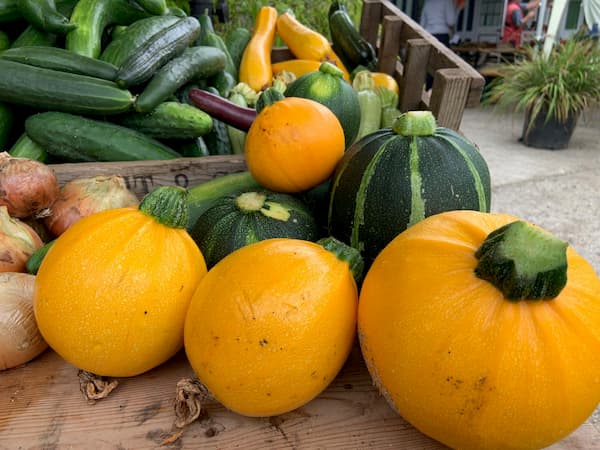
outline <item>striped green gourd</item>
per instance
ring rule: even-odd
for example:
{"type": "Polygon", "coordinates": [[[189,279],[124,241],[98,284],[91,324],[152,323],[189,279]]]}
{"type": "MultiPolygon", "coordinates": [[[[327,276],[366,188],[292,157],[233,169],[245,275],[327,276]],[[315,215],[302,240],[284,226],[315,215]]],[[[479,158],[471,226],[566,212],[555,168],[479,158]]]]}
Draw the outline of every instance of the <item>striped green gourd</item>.
{"type": "Polygon", "coordinates": [[[395,121],[392,128],[384,128],[369,134],[353,144],[345,153],[332,178],[328,216],[328,225],[331,235],[358,249],[365,260],[365,264],[370,264],[380,251],[398,234],[426,217],[448,210],[468,209],[490,212],[491,184],[487,163],[475,145],[451,129],[437,126],[433,115],[428,111],[412,111],[404,114],[395,121]]]}
{"type": "Polygon", "coordinates": [[[294,238],[315,241],[320,237],[316,222],[309,208],[300,200],[288,194],[279,193],[260,189],[239,192],[225,195],[220,198],[209,208],[200,215],[190,231],[190,235],[198,245],[209,268],[213,266],[224,257],[235,250],[252,243],[271,238],[294,238]]]}

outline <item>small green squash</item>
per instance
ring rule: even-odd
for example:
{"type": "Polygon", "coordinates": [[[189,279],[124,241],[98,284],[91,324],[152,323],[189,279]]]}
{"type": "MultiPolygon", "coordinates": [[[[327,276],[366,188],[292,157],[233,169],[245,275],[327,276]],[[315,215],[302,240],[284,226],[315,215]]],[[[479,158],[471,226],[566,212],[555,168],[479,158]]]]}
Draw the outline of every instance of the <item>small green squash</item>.
{"type": "Polygon", "coordinates": [[[367,135],[353,144],[346,152],[336,169],[331,186],[328,216],[328,225],[331,235],[358,249],[368,265],[395,236],[409,227],[427,217],[444,211],[465,209],[490,212],[491,187],[488,165],[475,145],[452,130],[437,126],[430,111],[412,111],[404,114],[395,121],[393,127],[381,129],[367,135]]]}
{"type": "Polygon", "coordinates": [[[329,108],[336,116],[340,122],[344,131],[346,148],[354,142],[359,130],[361,118],[358,94],[348,82],[344,80],[342,71],[332,63],[322,62],[318,71],[306,73],[289,84],[284,92],[284,97],[298,97],[307,98],[318,102],[329,108]]]}
{"type": "Polygon", "coordinates": [[[200,215],[191,230],[190,234],[199,247],[206,261],[209,269],[231,252],[249,244],[271,238],[294,238],[315,241],[320,237],[318,225],[309,208],[302,200],[291,195],[260,189],[226,195],[217,200],[213,205],[200,215]]]}

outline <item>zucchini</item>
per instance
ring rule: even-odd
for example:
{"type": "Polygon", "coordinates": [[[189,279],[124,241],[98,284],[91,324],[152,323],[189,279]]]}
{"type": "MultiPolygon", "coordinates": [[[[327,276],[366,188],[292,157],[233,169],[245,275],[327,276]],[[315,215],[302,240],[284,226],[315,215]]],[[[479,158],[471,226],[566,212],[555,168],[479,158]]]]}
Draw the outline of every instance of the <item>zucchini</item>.
{"type": "Polygon", "coordinates": [[[122,65],[127,58],[136,51],[155,34],[163,31],[181,19],[175,16],[169,15],[167,16],[154,16],[139,20],[130,25],[106,46],[99,59],[113,64],[118,67],[122,65]]]}
{"type": "Polygon", "coordinates": [[[127,87],[140,84],[152,77],[155,71],[166,62],[179,55],[197,38],[200,31],[200,25],[197,19],[193,17],[186,17],[176,22],[162,32],[154,35],[152,38],[134,52],[120,67],[117,74],[117,83],[122,86],[127,87]]]}
{"type": "Polygon", "coordinates": [[[43,147],[31,140],[27,134],[23,133],[8,151],[9,154],[14,157],[21,157],[30,159],[45,163],[48,159],[48,155],[46,151],[43,147]]]}
{"type": "Polygon", "coordinates": [[[102,36],[105,29],[108,25],[128,25],[148,16],[148,13],[134,3],[127,0],[79,0],[71,14],[70,21],[77,24],[77,28],[67,33],[65,41],[65,48],[73,52],[93,58],[98,58],[101,52],[102,36]]]}
{"type": "Polygon", "coordinates": [[[243,172],[225,174],[195,186],[188,188],[188,202],[190,209],[187,230],[190,231],[200,215],[215,203],[215,201],[224,196],[232,193],[247,190],[260,188],[260,186],[252,176],[248,170],[243,172]]]}
{"type": "Polygon", "coordinates": [[[33,66],[56,70],[59,71],[83,75],[110,80],[116,79],[117,67],[109,63],[72,52],[62,48],[53,47],[49,48],[34,46],[25,46],[7,50],[0,54],[0,58],[33,66]]]}
{"type": "Polygon", "coordinates": [[[14,21],[23,18],[20,12],[17,4],[17,0],[0,0],[0,23],[6,23],[14,21]]]}
{"type": "MultiPolygon", "coordinates": [[[[233,154],[244,154],[245,150],[245,142],[247,133],[230,125],[227,125],[227,130],[233,154]]],[[[233,90],[230,94],[228,98],[231,102],[243,107],[247,107],[248,105],[246,100],[244,96],[239,92],[233,90]]]]}
{"type": "Polygon", "coordinates": [[[54,0],[17,0],[18,7],[21,14],[30,24],[39,29],[46,32],[63,35],[76,28],[76,24],[69,21],[69,18],[58,11],[54,0]]]}
{"type": "Polygon", "coordinates": [[[31,25],[29,25],[22,31],[12,43],[10,48],[17,48],[25,46],[36,46],[51,47],[55,46],[58,40],[58,35],[39,30],[31,25]]]}
{"type": "Polygon", "coordinates": [[[196,138],[186,141],[181,145],[179,146],[178,150],[182,155],[184,157],[198,157],[209,156],[210,154],[206,145],[206,144],[201,136],[196,138]]]}
{"type": "Polygon", "coordinates": [[[48,153],[63,160],[73,162],[116,161],[151,160],[160,160],[178,158],[179,154],[158,141],[132,129],[113,123],[87,118],[77,115],[53,111],[35,114],[27,118],[25,122],[25,131],[32,140],[45,148],[48,153]]]}
{"type": "Polygon", "coordinates": [[[232,89],[236,86],[236,81],[233,77],[229,72],[225,70],[221,70],[207,80],[208,85],[215,87],[221,96],[228,99],[232,89]]]}
{"type": "Polygon", "coordinates": [[[382,105],[380,97],[375,91],[375,85],[370,71],[364,70],[356,74],[352,83],[353,88],[356,90],[360,107],[360,123],[358,133],[355,140],[358,140],[364,136],[380,129],[382,112],[382,105]]]}
{"type": "MultiPolygon", "coordinates": [[[[210,132],[203,136],[203,138],[208,148],[210,155],[229,155],[233,154],[233,150],[227,129],[227,124],[213,116],[213,126],[210,132]]],[[[208,86],[205,90],[217,96],[220,96],[216,88],[208,86]]]]}
{"type": "Polygon", "coordinates": [[[373,47],[358,31],[345,8],[333,9],[328,19],[332,43],[335,50],[340,53],[340,58],[349,64],[348,70],[351,71],[357,66],[362,65],[372,71],[376,70],[377,60],[376,52],[373,47]]]}
{"type": "Polygon", "coordinates": [[[14,120],[14,116],[10,106],[0,102],[0,152],[4,149],[8,143],[11,133],[14,120]]]}
{"type": "Polygon", "coordinates": [[[209,8],[205,8],[201,14],[195,16],[198,20],[201,26],[201,30],[199,35],[194,44],[195,45],[207,45],[205,39],[208,32],[215,33],[214,27],[211,16],[209,14],[209,8]]]}
{"type": "Polygon", "coordinates": [[[103,115],[123,113],[131,109],[134,99],[133,95],[128,90],[119,88],[115,83],[97,78],[36,67],[6,60],[0,58],[0,99],[7,102],[30,106],[35,108],[85,114],[94,114],[103,115]]]}
{"type": "Polygon", "coordinates": [[[238,69],[235,65],[232,59],[228,49],[224,41],[217,33],[213,32],[207,31],[205,37],[203,45],[219,48],[224,53],[225,57],[225,65],[224,70],[230,74],[234,80],[234,85],[237,81],[238,75],[238,69]]]}
{"type": "Polygon", "coordinates": [[[210,115],[193,106],[177,102],[172,102],[166,101],[161,103],[149,113],[142,114],[138,113],[131,113],[117,117],[118,123],[141,132],[151,137],[159,139],[186,139],[199,137],[204,135],[212,129],[212,119],[210,115]]]}
{"type": "Polygon", "coordinates": [[[225,55],[219,48],[201,46],[185,48],[182,54],[173,58],[156,71],[149,82],[137,98],[134,104],[135,109],[139,112],[148,112],[172,95],[181,87],[193,79],[209,77],[224,69],[225,63],[225,55]]]}
{"type": "Polygon", "coordinates": [[[237,71],[239,71],[240,62],[244,51],[250,40],[252,33],[246,28],[242,27],[238,27],[231,31],[226,37],[225,42],[234,65],[237,71]]]}

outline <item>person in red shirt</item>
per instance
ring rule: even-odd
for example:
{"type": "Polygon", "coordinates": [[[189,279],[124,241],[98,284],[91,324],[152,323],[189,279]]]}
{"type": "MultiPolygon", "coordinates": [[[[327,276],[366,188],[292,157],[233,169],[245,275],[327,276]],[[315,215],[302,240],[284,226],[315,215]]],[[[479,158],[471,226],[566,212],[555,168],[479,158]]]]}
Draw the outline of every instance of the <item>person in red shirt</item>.
{"type": "Polygon", "coordinates": [[[506,11],[504,29],[503,28],[502,42],[510,44],[517,48],[522,45],[521,38],[522,29],[524,28],[526,24],[536,17],[536,13],[540,2],[540,0],[532,0],[529,2],[524,4],[517,0],[509,0],[506,11]]]}

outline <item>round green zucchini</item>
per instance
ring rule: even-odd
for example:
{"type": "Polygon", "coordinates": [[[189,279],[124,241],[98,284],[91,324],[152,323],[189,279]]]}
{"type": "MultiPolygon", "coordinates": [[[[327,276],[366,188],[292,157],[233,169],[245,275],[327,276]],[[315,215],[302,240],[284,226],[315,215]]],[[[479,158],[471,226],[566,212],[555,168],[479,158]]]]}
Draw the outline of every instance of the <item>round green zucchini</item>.
{"type": "Polygon", "coordinates": [[[395,236],[412,225],[431,215],[450,210],[468,209],[490,212],[491,189],[490,176],[487,164],[475,145],[451,129],[436,126],[435,120],[430,111],[413,111],[400,116],[392,128],[381,129],[367,135],[352,145],[347,151],[337,167],[332,179],[328,216],[328,225],[331,235],[358,249],[368,265],[395,236]]]}
{"type": "Polygon", "coordinates": [[[209,208],[200,215],[189,233],[199,247],[209,268],[235,250],[252,243],[271,238],[294,238],[315,241],[320,237],[317,224],[308,207],[301,200],[288,194],[278,193],[260,189],[234,193],[221,197],[209,208]]]}

